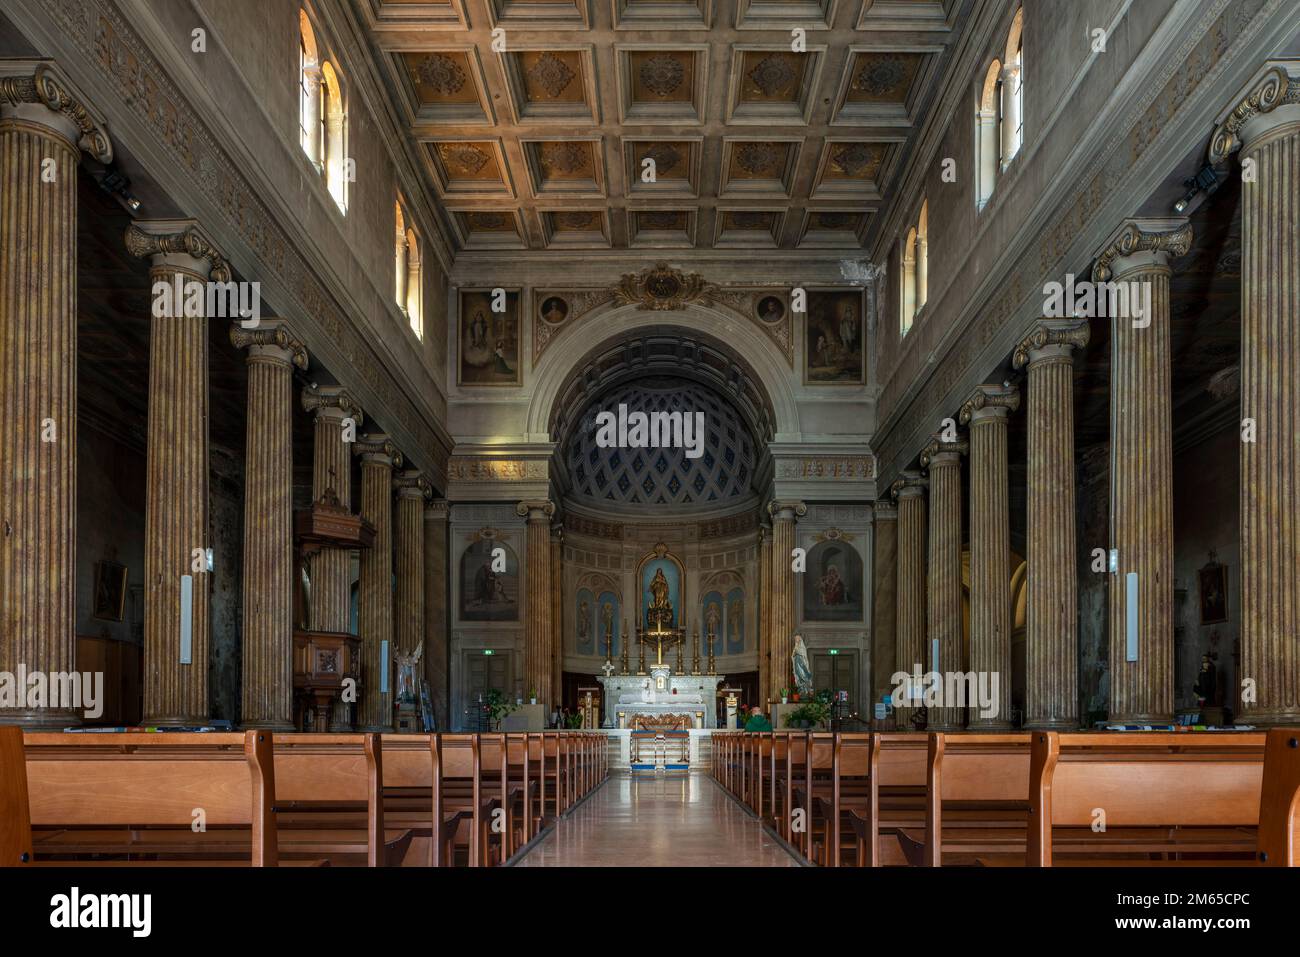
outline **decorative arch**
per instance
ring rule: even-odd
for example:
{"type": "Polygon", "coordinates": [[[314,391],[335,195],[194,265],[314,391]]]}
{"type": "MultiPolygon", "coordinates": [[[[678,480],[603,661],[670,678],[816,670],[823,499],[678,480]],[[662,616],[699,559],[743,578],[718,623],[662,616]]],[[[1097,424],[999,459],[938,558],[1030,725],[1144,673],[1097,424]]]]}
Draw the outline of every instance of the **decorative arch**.
{"type": "Polygon", "coordinates": [[[994,59],[989,66],[977,104],[976,113],[976,205],[982,209],[991,197],[995,187],[1000,151],[999,113],[1000,109],[999,98],[1002,68],[1000,60],[994,59]]]}
{"type": "Polygon", "coordinates": [[[916,289],[916,311],[920,311],[926,304],[928,292],[928,199],[923,200],[916,229],[916,271],[915,275],[916,289]]]}
{"type": "Polygon", "coordinates": [[[590,355],[642,333],[671,328],[739,354],[771,410],[773,439],[780,441],[798,441],[801,437],[797,403],[791,390],[792,375],[784,355],[766,336],[750,334],[752,328],[746,321],[706,306],[694,303],[672,312],[639,309],[634,305],[621,306],[584,321],[581,335],[562,336],[549,348],[533,370],[527,422],[530,441],[548,441],[560,411],[558,407],[569,377],[590,355]]]}

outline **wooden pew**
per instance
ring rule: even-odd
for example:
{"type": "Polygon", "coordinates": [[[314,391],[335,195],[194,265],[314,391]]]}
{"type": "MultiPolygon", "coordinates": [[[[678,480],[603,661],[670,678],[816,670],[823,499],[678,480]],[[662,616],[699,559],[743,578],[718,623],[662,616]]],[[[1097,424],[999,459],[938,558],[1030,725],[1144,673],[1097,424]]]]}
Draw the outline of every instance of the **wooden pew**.
{"type": "MultiPolygon", "coordinates": [[[[1300,777],[1294,753],[1298,735],[1294,729],[1278,729],[1267,734],[1217,732],[1102,734],[1033,733],[1029,821],[1024,862],[1027,866],[1155,866],[1249,864],[1265,853],[1282,866],[1294,866],[1295,810],[1300,777]],[[1091,832],[1096,809],[1105,810],[1105,832],[1091,832]]],[[[988,857],[984,863],[1008,863],[1007,858],[988,857]]]]}
{"type": "Polygon", "coordinates": [[[870,867],[908,863],[899,844],[899,832],[906,827],[915,827],[924,822],[928,763],[928,740],[924,733],[873,733],[871,741],[870,772],[863,794],[841,798],[855,835],[855,859],[870,867]]]}
{"type": "Polygon", "coordinates": [[[208,864],[275,866],[280,862],[274,807],[275,774],[271,733],[255,731],[233,734],[209,733],[29,734],[24,737],[17,729],[3,728],[4,786],[6,845],[17,847],[16,858],[42,852],[30,828],[89,828],[159,826],[180,838],[171,845],[177,855],[223,854],[241,859],[228,861],[204,860],[208,864]],[[202,808],[208,830],[204,834],[191,831],[196,808],[202,808]],[[23,823],[19,790],[26,792],[27,825],[23,823]],[[26,831],[26,837],[14,837],[14,831],[26,831]]]}

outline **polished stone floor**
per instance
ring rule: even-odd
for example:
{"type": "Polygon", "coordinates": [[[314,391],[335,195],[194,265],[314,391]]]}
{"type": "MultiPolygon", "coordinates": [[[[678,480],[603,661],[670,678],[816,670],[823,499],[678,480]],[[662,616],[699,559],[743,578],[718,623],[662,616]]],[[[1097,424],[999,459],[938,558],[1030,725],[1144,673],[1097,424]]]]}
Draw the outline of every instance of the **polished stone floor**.
{"type": "Polygon", "coordinates": [[[797,866],[798,861],[761,827],[760,822],[727,796],[707,773],[683,775],[614,775],[518,861],[517,866],[797,866]]]}

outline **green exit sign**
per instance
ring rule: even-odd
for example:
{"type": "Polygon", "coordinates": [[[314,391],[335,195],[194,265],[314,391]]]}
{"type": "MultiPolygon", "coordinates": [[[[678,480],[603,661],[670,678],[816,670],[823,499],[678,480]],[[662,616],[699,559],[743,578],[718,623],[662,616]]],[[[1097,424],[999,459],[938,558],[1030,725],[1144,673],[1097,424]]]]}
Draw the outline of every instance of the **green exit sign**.
{"type": "Polygon", "coordinates": [[[840,650],[832,648],[833,649],[828,649],[828,655],[838,655],[840,650]]]}
{"type": "Polygon", "coordinates": [[[484,649],[482,653],[486,656],[490,656],[494,654],[494,649],[484,649]]]}

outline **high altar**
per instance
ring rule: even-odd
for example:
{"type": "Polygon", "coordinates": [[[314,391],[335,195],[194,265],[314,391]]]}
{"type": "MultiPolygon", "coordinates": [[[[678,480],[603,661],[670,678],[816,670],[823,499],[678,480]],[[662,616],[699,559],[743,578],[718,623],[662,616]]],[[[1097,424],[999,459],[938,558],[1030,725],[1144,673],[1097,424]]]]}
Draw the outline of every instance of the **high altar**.
{"type": "Polygon", "coordinates": [[[726,677],[715,672],[713,657],[714,634],[709,634],[707,668],[701,669],[698,629],[695,634],[691,669],[686,669],[684,661],[686,629],[679,625],[670,596],[671,588],[662,567],[657,567],[646,587],[651,597],[636,629],[639,657],[636,672],[629,669],[626,644],[619,669],[615,668],[607,645],[604,675],[597,678],[604,688],[604,727],[637,730],[671,730],[710,729],[716,727],[716,696],[718,684],[726,677]],[[663,658],[667,648],[676,649],[676,666],[671,668],[663,658]],[[656,659],[648,668],[646,664],[646,647],[654,647],[656,659]]]}

